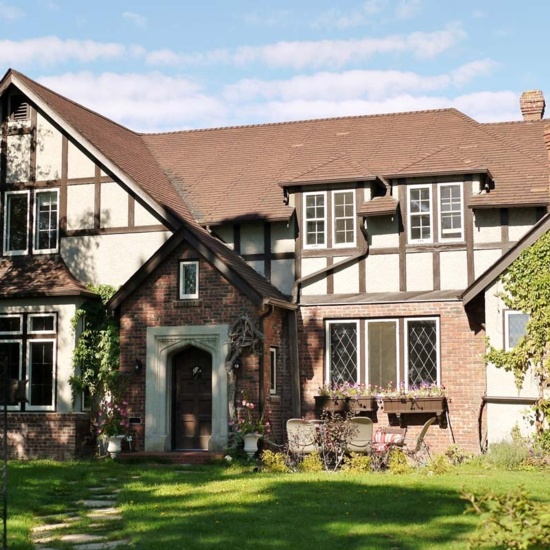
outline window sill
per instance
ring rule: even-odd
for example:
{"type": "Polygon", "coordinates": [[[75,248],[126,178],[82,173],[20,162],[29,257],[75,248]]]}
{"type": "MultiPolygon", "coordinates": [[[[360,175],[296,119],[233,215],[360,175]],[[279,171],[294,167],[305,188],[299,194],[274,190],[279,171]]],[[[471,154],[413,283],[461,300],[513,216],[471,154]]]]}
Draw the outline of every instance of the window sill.
{"type": "Polygon", "coordinates": [[[183,300],[177,300],[173,302],[174,307],[177,308],[194,307],[198,307],[202,306],[202,300],[200,299],[184,299],[186,300],[181,299],[183,300]]]}

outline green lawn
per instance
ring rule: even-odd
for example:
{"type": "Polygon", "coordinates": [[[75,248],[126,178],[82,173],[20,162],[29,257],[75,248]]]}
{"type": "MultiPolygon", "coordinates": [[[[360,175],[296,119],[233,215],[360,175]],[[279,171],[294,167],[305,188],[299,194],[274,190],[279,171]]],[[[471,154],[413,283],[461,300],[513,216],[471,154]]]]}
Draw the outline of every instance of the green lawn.
{"type": "MultiPolygon", "coordinates": [[[[550,504],[550,476],[548,472],[516,472],[487,470],[471,467],[456,468],[441,477],[418,474],[392,475],[385,473],[354,475],[328,473],[310,474],[270,474],[253,472],[251,467],[242,468],[219,465],[188,467],[149,465],[125,465],[110,461],[75,463],[30,462],[9,464],[9,548],[32,549],[29,534],[31,527],[45,522],[38,517],[78,508],[74,503],[80,499],[90,497],[89,488],[100,485],[112,489],[121,488],[118,499],[124,518],[109,528],[111,538],[128,538],[133,542],[131,548],[163,550],[223,548],[388,549],[466,548],[465,540],[478,523],[477,517],[464,514],[465,502],[460,499],[461,488],[478,493],[488,489],[504,492],[523,484],[533,498],[550,504]]],[[[80,532],[90,524],[84,516],[73,532],[80,532]]]]}

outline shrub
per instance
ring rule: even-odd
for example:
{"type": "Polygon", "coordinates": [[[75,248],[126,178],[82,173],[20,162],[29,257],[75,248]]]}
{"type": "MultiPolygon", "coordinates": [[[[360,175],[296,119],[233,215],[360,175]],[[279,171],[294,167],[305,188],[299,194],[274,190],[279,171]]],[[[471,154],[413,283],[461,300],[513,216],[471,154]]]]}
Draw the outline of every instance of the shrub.
{"type": "Polygon", "coordinates": [[[550,544],[550,510],[539,503],[530,500],[524,488],[520,487],[514,491],[503,495],[490,492],[480,496],[463,492],[462,497],[470,503],[466,512],[479,514],[482,523],[470,541],[470,548],[476,548],[483,545],[509,549],[548,548],[550,544]]]}
{"type": "Polygon", "coordinates": [[[351,453],[350,456],[345,457],[344,462],[342,469],[347,472],[354,473],[363,473],[371,471],[372,463],[372,458],[368,455],[356,453],[351,453]]]}
{"type": "Polygon", "coordinates": [[[323,462],[321,456],[318,452],[314,452],[304,456],[301,463],[299,465],[299,470],[303,472],[319,472],[323,471],[323,462]]]}
{"type": "Polygon", "coordinates": [[[388,462],[388,471],[392,474],[405,474],[411,472],[412,468],[408,463],[407,458],[405,454],[400,448],[395,448],[390,451],[388,462]]]}
{"type": "Polygon", "coordinates": [[[267,471],[279,473],[283,473],[288,471],[285,454],[278,452],[274,452],[270,450],[264,450],[261,455],[262,468],[267,471]]]}
{"type": "Polygon", "coordinates": [[[509,441],[504,441],[494,443],[490,445],[485,459],[488,464],[496,467],[511,470],[520,468],[522,463],[528,458],[529,454],[528,448],[525,442],[516,440],[509,441]]]}
{"type": "Polygon", "coordinates": [[[426,467],[426,471],[431,474],[442,475],[448,472],[450,468],[451,464],[448,458],[445,454],[439,454],[432,457],[426,467]]]}
{"type": "Polygon", "coordinates": [[[449,461],[453,465],[468,464],[474,460],[475,456],[474,454],[463,450],[457,445],[450,445],[445,452],[445,455],[449,461]]]}

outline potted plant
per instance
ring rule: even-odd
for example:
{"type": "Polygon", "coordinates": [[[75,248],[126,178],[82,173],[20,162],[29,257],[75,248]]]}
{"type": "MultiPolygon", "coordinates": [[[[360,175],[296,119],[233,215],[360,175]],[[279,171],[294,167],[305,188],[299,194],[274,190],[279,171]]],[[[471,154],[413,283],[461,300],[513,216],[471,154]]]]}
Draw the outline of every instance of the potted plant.
{"type": "Polygon", "coordinates": [[[97,428],[97,434],[107,442],[107,451],[113,459],[120,453],[122,441],[126,436],[129,425],[128,415],[126,407],[128,402],[123,401],[119,404],[114,399],[106,402],[102,402],[93,425],[97,428]]]}
{"type": "Polygon", "coordinates": [[[438,417],[443,413],[446,407],[446,399],[444,387],[433,383],[422,383],[417,386],[413,386],[406,389],[402,382],[399,388],[393,389],[390,385],[382,395],[384,413],[393,414],[435,413],[438,417]]]}
{"type": "Polygon", "coordinates": [[[377,410],[377,403],[376,396],[378,392],[378,387],[362,384],[345,382],[341,384],[327,385],[323,385],[319,387],[319,392],[315,399],[315,407],[316,413],[319,417],[325,411],[342,413],[351,412],[357,414],[364,412],[372,412],[377,410]]]}
{"type": "Polygon", "coordinates": [[[255,413],[256,405],[245,399],[241,401],[241,406],[238,410],[238,417],[236,421],[229,421],[230,428],[236,436],[242,440],[244,444],[244,450],[249,456],[253,456],[257,452],[259,440],[265,435],[271,434],[271,426],[269,420],[264,419],[263,413],[259,418],[255,413]]]}

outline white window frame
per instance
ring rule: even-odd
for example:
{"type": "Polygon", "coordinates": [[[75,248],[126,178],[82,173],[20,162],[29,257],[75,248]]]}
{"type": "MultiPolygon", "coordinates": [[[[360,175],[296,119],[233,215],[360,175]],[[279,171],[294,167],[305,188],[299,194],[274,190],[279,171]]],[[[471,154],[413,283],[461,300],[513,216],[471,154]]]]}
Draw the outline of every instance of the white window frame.
{"type": "Polygon", "coordinates": [[[15,191],[6,191],[4,194],[4,211],[3,254],[6,256],[10,256],[27,255],[29,252],[29,239],[30,207],[30,191],[26,190],[17,190],[15,191]],[[27,195],[27,201],[26,226],[27,231],[26,236],[26,248],[23,250],[16,250],[14,251],[8,250],[10,219],[8,213],[8,209],[9,197],[16,195],[27,195]]]}
{"type": "Polygon", "coordinates": [[[42,338],[40,339],[27,339],[27,356],[26,363],[28,384],[27,385],[27,399],[28,401],[25,407],[27,411],[55,411],[55,402],[57,382],[56,375],[57,375],[56,370],[57,360],[56,339],[50,338],[42,338]],[[31,362],[32,357],[31,350],[31,345],[34,343],[43,343],[45,342],[54,344],[52,352],[53,357],[52,374],[52,388],[51,405],[32,405],[31,402],[32,375],[31,362]]]}
{"type": "Polygon", "coordinates": [[[404,353],[405,357],[404,372],[404,378],[403,382],[406,391],[408,391],[409,381],[409,333],[408,326],[410,322],[419,321],[435,321],[436,329],[436,351],[437,357],[436,359],[437,363],[436,367],[437,375],[436,373],[437,379],[435,383],[440,387],[441,381],[441,344],[440,321],[438,317],[408,317],[404,319],[405,324],[404,331],[404,353]]]}
{"type": "Polygon", "coordinates": [[[194,261],[180,261],[179,266],[179,299],[185,300],[186,299],[198,299],[199,295],[199,275],[200,263],[198,260],[194,261]],[[189,265],[196,265],[196,275],[195,286],[196,292],[191,294],[186,294],[184,291],[184,280],[185,282],[184,274],[185,266],[189,265]]]}
{"type": "Polygon", "coordinates": [[[357,344],[357,362],[356,366],[357,374],[357,379],[356,383],[362,383],[361,372],[361,356],[362,350],[361,346],[360,323],[358,319],[336,319],[325,321],[325,384],[331,385],[331,366],[330,343],[330,326],[334,324],[356,324],[357,344]]]}
{"type": "Polygon", "coordinates": [[[371,323],[393,323],[395,326],[395,336],[396,356],[397,360],[395,377],[394,382],[397,388],[400,384],[400,372],[401,372],[399,344],[399,319],[395,318],[382,318],[380,319],[369,319],[365,320],[365,364],[366,368],[365,379],[365,383],[368,383],[370,371],[370,367],[368,359],[369,341],[369,336],[368,325],[371,323]]]}
{"type": "Polygon", "coordinates": [[[433,221],[434,211],[432,187],[432,184],[421,184],[417,185],[411,185],[407,187],[407,191],[408,231],[408,243],[423,243],[428,244],[433,243],[434,236],[433,235],[433,221]],[[430,206],[429,212],[425,213],[411,213],[411,192],[412,190],[428,189],[430,206]],[[430,234],[429,239],[412,239],[412,221],[414,217],[426,216],[429,215],[430,223],[429,222],[430,234]]]}
{"type": "Polygon", "coordinates": [[[21,314],[1,314],[0,318],[19,318],[20,324],[20,330],[18,331],[0,331],[0,335],[15,335],[22,334],[23,332],[23,315],[21,314]]]}
{"type": "MultiPolygon", "coordinates": [[[[347,189],[345,190],[336,190],[332,191],[332,236],[331,234],[333,248],[348,248],[356,246],[356,202],[355,191],[352,189],[347,189]],[[352,213],[351,218],[353,233],[353,240],[350,242],[340,243],[336,243],[336,224],[337,218],[335,214],[336,203],[335,198],[338,195],[342,195],[350,192],[352,196],[352,213]]],[[[337,219],[351,219],[348,217],[343,217],[337,219]]]]}
{"type": "MultiPolygon", "coordinates": [[[[438,203],[439,237],[439,242],[458,242],[464,240],[464,207],[463,186],[463,182],[450,182],[446,183],[438,184],[438,203]],[[442,224],[442,215],[443,213],[441,207],[441,193],[444,187],[455,187],[458,186],[460,191],[460,236],[456,237],[446,237],[443,231],[442,224]]],[[[452,231],[452,233],[456,233],[458,231],[452,231]]]]}
{"type": "Polygon", "coordinates": [[[270,394],[273,395],[277,394],[277,347],[270,347],[270,394]]]}
{"type": "MultiPolygon", "coordinates": [[[[0,343],[15,343],[19,344],[19,370],[18,379],[20,380],[22,379],[23,355],[23,340],[19,339],[0,339],[0,343]]],[[[21,410],[21,404],[16,405],[8,405],[8,410],[16,411],[21,410]]],[[[1,333],[4,334],[9,334],[7,333],[1,333]]]]}
{"type": "Polygon", "coordinates": [[[303,249],[323,249],[328,247],[328,238],[329,240],[327,221],[327,191],[317,191],[315,192],[308,192],[303,194],[303,224],[304,228],[303,249]],[[325,240],[324,244],[308,244],[307,241],[308,234],[307,227],[308,221],[318,222],[322,221],[324,225],[324,230],[325,240]],[[307,218],[307,196],[323,196],[324,204],[324,218],[307,218]]]}
{"type": "Polygon", "coordinates": [[[49,253],[56,253],[59,248],[59,189],[43,189],[41,190],[36,190],[34,196],[34,216],[33,239],[33,252],[44,254],[49,253]],[[39,220],[39,215],[38,211],[39,203],[38,196],[46,193],[56,193],[56,199],[57,208],[56,217],[56,244],[55,248],[45,249],[38,248],[39,232],[38,226],[39,220]]]}
{"type": "Polygon", "coordinates": [[[55,314],[49,313],[30,313],[27,317],[27,330],[28,334],[57,334],[57,319],[55,314]],[[32,319],[40,317],[49,317],[53,318],[53,330],[32,330],[32,319]]]}
{"type": "Polygon", "coordinates": [[[511,351],[514,347],[510,345],[509,330],[509,318],[514,315],[528,315],[521,311],[515,310],[504,310],[504,347],[505,351],[511,351]]]}

